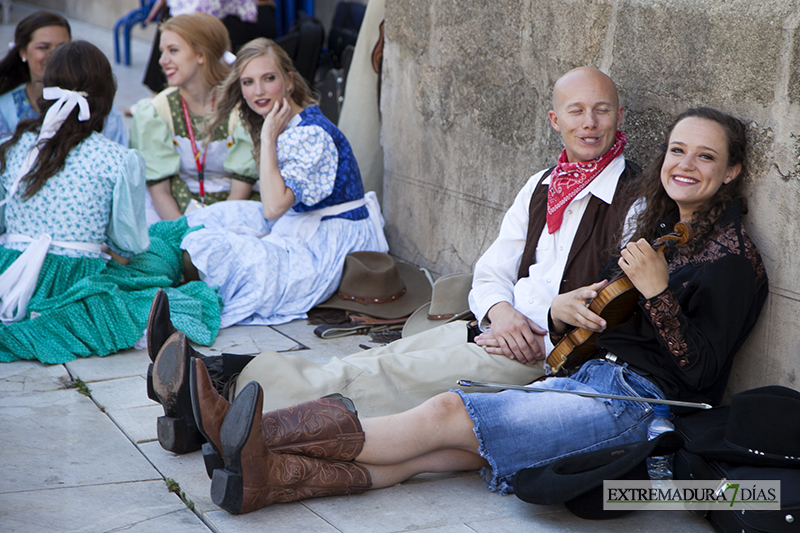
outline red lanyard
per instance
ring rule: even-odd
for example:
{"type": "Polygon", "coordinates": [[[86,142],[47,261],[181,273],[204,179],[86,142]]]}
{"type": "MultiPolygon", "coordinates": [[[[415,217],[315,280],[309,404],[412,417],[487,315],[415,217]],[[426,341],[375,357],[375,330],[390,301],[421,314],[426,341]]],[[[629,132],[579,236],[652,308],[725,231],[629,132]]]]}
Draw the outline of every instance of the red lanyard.
{"type": "MultiPolygon", "coordinates": [[[[181,102],[184,118],[192,148],[194,157],[197,167],[198,173],[199,191],[201,204],[204,204],[205,193],[204,184],[204,170],[207,150],[203,151],[201,162],[197,146],[190,117],[188,108],[182,97],[181,102]]],[[[213,107],[213,100],[212,102],[212,109],[213,107]]]]}

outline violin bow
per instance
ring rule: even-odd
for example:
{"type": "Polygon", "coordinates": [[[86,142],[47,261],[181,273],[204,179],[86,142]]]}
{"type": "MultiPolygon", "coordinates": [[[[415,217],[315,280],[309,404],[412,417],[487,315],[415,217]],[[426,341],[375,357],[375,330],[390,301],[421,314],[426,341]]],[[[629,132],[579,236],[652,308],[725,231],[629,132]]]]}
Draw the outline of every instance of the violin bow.
{"type": "Polygon", "coordinates": [[[641,397],[609,394],[569,390],[547,389],[528,386],[522,386],[507,384],[490,383],[468,380],[457,380],[456,383],[461,386],[468,387],[481,387],[496,390],[518,390],[528,392],[549,392],[571,394],[584,397],[623,400],[655,404],[660,404],[701,409],[712,409],[712,405],[705,403],[700,403],[641,397]]]}

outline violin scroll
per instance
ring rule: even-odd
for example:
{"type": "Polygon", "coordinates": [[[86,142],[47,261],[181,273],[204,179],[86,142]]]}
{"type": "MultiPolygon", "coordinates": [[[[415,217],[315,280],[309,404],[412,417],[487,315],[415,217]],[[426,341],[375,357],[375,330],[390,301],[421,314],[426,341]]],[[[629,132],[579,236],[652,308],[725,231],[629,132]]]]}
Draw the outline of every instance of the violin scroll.
{"type": "Polygon", "coordinates": [[[673,233],[665,235],[655,240],[651,243],[654,249],[659,249],[671,242],[676,246],[682,246],[694,238],[694,233],[691,225],[682,221],[680,221],[674,225],[673,233]]]}

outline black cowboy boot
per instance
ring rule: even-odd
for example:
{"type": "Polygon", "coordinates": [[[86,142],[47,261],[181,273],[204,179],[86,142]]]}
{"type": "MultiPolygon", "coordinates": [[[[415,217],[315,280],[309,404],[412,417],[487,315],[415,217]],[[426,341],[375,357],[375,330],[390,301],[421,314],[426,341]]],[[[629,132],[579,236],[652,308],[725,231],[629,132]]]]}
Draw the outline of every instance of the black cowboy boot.
{"type": "MultiPolygon", "coordinates": [[[[183,333],[178,331],[169,337],[162,347],[153,366],[153,391],[157,401],[163,405],[165,415],[158,419],[157,430],[159,441],[163,448],[174,453],[187,453],[198,449],[207,441],[198,430],[192,406],[189,371],[195,359],[201,362],[215,390],[221,392],[225,390],[233,377],[240,373],[253,356],[226,354],[219,356],[204,356],[192,348],[183,333]]],[[[215,468],[220,460],[217,453],[217,457],[205,457],[209,469],[215,468]]],[[[203,453],[214,454],[215,450],[211,449],[203,453]]]]}
{"type": "Polygon", "coordinates": [[[177,331],[167,339],[153,364],[153,390],[157,400],[164,407],[164,416],[158,418],[157,427],[158,441],[164,449],[180,454],[198,450],[204,441],[196,426],[192,409],[189,382],[189,369],[193,351],[183,333],[177,331]]]}
{"type": "Polygon", "coordinates": [[[162,289],[158,289],[151,305],[147,323],[146,338],[148,355],[151,361],[147,373],[147,394],[150,399],[154,401],[159,401],[153,389],[153,365],[159,352],[164,344],[171,335],[177,331],[171,322],[168,298],[166,292],[162,289]]]}

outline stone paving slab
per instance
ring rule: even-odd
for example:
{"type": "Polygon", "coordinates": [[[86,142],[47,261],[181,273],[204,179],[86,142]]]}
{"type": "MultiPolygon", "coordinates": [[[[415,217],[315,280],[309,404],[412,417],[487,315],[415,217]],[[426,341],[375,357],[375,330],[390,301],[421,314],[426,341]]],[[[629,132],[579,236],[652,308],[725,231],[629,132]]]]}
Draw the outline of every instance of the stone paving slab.
{"type": "MultiPolygon", "coordinates": [[[[162,449],[158,441],[154,441],[140,444],[139,448],[159,473],[164,477],[176,481],[189,499],[194,502],[197,511],[201,514],[221,510],[210,499],[210,480],[207,476],[201,452],[197,451],[182,455],[178,455],[162,449]]],[[[155,418],[152,423],[155,430],[155,418]]]]}
{"type": "Polygon", "coordinates": [[[134,376],[95,382],[86,382],[96,403],[108,412],[124,410],[140,407],[148,407],[156,404],[147,397],[145,376],[134,376]]]}
{"type": "MultiPolygon", "coordinates": [[[[329,523],[326,518],[318,515],[308,509],[302,501],[294,503],[275,505],[258,512],[241,515],[233,515],[221,510],[207,513],[206,520],[214,527],[220,531],[242,533],[261,533],[265,532],[274,533],[338,533],[342,531],[329,523]]],[[[347,501],[342,501],[343,506],[349,505],[347,501]]]]}
{"type": "Polygon", "coordinates": [[[119,378],[136,376],[145,377],[150,360],[145,350],[136,350],[132,349],[119,352],[112,356],[79,358],[64,364],[71,374],[78,377],[87,384],[119,378]]]}
{"type": "Polygon", "coordinates": [[[194,533],[208,530],[196,514],[187,508],[177,496],[167,491],[164,481],[160,479],[155,481],[109,484],[0,494],[0,530],[6,533],[101,532],[118,531],[145,533],[161,532],[180,533],[194,533]]]}
{"type": "Polygon", "coordinates": [[[218,336],[210,348],[194,345],[195,349],[206,355],[218,355],[223,352],[247,355],[255,355],[265,350],[282,351],[290,351],[302,349],[294,339],[280,333],[280,331],[268,326],[234,326],[220,331],[218,336]]]}
{"type": "Polygon", "coordinates": [[[64,389],[72,380],[64,365],[57,365],[45,366],[38,362],[28,361],[17,361],[10,363],[0,363],[0,398],[8,394],[31,393],[64,389]]]}
{"type": "Polygon", "coordinates": [[[0,440],[4,468],[0,469],[0,493],[151,480],[158,479],[158,474],[136,448],[117,427],[90,399],[73,389],[14,395],[5,395],[0,400],[0,440]]]}
{"type": "Polygon", "coordinates": [[[514,497],[503,497],[490,493],[485,489],[479,476],[474,472],[449,474],[427,474],[401,484],[350,498],[346,505],[337,505],[335,501],[327,499],[308,500],[306,504],[340,530],[352,533],[387,533],[410,530],[419,530],[464,524],[477,520],[495,520],[509,516],[513,516],[527,505],[514,497]]]}
{"type": "Polygon", "coordinates": [[[362,351],[364,346],[374,347],[379,345],[370,341],[369,335],[351,335],[337,338],[323,339],[313,333],[315,326],[310,326],[307,320],[296,320],[289,323],[274,327],[281,332],[309,349],[300,351],[294,354],[322,365],[333,357],[341,357],[362,351]]]}
{"type": "Polygon", "coordinates": [[[155,421],[158,417],[163,415],[163,408],[154,402],[150,402],[150,405],[126,409],[118,409],[106,410],[107,414],[132,442],[138,445],[144,443],[155,441],[157,437],[155,421]]]}

